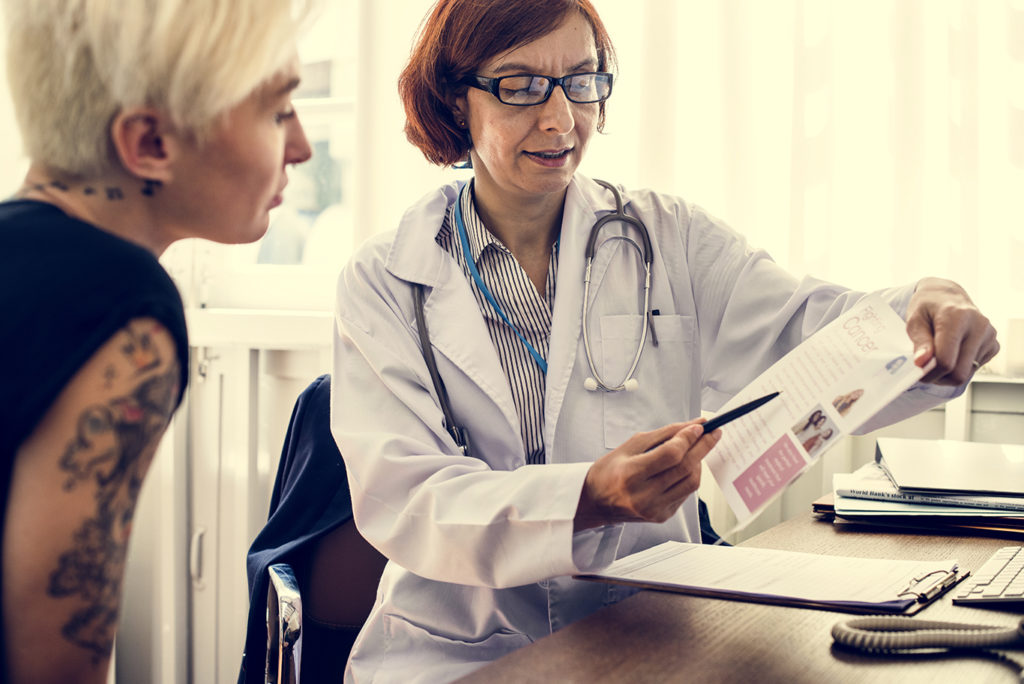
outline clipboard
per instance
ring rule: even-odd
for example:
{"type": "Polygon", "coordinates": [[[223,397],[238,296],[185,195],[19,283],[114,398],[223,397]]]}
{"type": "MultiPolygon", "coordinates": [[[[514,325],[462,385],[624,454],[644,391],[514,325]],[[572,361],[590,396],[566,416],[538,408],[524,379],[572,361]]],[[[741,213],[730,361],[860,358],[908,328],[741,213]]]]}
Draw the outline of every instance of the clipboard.
{"type": "Polygon", "coordinates": [[[723,599],[861,614],[912,615],[942,595],[969,575],[969,571],[960,571],[955,560],[923,561],[853,558],[749,547],[729,547],[673,542],[665,543],[619,559],[602,571],[575,575],[577,579],[626,585],[646,589],[723,599]]]}

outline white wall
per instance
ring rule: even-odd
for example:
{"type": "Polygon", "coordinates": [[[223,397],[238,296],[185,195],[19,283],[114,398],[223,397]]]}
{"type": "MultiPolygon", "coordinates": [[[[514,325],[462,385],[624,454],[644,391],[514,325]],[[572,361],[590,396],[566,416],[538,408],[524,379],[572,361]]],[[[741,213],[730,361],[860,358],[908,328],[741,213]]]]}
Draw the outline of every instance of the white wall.
{"type": "Polygon", "coordinates": [[[23,154],[8,90],[6,70],[6,32],[3,28],[3,16],[0,12],[0,161],[0,199],[8,196],[16,190],[20,184],[27,168],[27,161],[23,154]]]}

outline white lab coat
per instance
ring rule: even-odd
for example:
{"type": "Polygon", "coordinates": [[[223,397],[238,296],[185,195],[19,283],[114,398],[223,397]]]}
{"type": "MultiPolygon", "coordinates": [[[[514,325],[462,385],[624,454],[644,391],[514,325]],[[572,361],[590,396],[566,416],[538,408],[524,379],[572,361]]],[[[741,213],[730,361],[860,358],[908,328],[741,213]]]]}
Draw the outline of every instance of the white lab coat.
{"type": "MultiPolygon", "coordinates": [[[[445,212],[458,196],[456,183],[432,192],[406,213],[397,231],[370,239],[344,269],[338,283],[331,426],[347,465],[356,522],[362,534],[389,559],[371,616],[356,643],[346,676],[347,681],[447,682],[632,593],[623,587],[572,580],[569,575],[602,567],[616,558],[667,540],[699,541],[696,497],[690,497],[673,518],[662,524],[620,524],[573,534],[573,518],[589,464],[633,434],[700,415],[701,409],[715,409],[798,343],[855,304],[862,295],[816,279],[797,280],[716,219],[677,198],[646,191],[622,193],[629,212],[645,221],[654,247],[651,305],[658,345],[650,337],[636,373],[638,392],[588,392],[582,387],[589,373],[581,336],[584,248],[592,224],[614,206],[611,193],[578,173],[566,193],[546,385],[544,442],[548,464],[527,466],[512,395],[468,282],[457,263],[434,242],[445,212]],[[427,286],[425,314],[438,365],[457,419],[469,432],[471,457],[461,455],[444,427],[440,407],[418,346],[411,282],[427,286]]],[[[641,269],[634,251],[618,239],[600,250],[591,282],[591,351],[604,377],[617,382],[628,367],[639,338],[641,269]]],[[[886,409],[889,423],[950,398],[951,392],[919,386],[886,409]]],[[[903,315],[913,285],[880,293],[903,315]]],[[[607,233],[625,230],[615,222],[607,233]]]]}

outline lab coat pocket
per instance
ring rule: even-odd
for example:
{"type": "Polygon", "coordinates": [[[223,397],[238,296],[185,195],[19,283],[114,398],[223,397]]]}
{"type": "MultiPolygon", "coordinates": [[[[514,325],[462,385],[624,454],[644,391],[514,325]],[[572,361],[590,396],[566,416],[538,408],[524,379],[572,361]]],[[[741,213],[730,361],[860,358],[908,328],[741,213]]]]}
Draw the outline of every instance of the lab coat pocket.
{"type": "MultiPolygon", "coordinates": [[[[432,675],[428,671],[432,663],[440,665],[442,670],[450,668],[452,662],[471,663],[488,663],[532,643],[532,639],[524,634],[501,627],[489,633],[444,636],[435,632],[425,625],[421,626],[396,615],[387,615],[385,619],[388,638],[387,655],[389,667],[397,670],[406,669],[410,672],[417,672],[423,677],[423,681],[439,681],[443,679],[441,671],[432,675]]],[[[443,625],[445,631],[464,629],[465,625],[443,625]]]]}
{"type": "MultiPolygon", "coordinates": [[[[650,318],[655,333],[648,332],[644,350],[633,376],[638,384],[636,391],[603,392],[605,447],[615,449],[635,433],[657,428],[669,423],[690,418],[690,392],[695,361],[693,351],[695,320],[692,316],[661,315],[650,318]],[[652,341],[656,335],[658,342],[656,347],[652,341]]],[[[631,366],[643,332],[644,316],[634,315],[605,315],[600,319],[602,365],[598,370],[607,384],[620,384],[631,366]]]]}

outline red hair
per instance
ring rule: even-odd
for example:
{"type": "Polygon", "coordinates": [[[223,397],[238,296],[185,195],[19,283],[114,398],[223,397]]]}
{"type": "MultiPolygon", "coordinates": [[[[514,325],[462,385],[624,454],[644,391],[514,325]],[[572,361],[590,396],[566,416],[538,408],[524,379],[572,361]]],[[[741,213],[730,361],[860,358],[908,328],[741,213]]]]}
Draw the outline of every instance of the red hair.
{"type": "MultiPolygon", "coordinates": [[[[614,53],[610,38],[590,0],[439,0],[423,24],[409,60],[399,78],[398,87],[407,117],[405,132],[409,141],[420,149],[430,162],[448,167],[465,159],[471,147],[468,133],[457,125],[451,108],[455,98],[465,93],[467,86],[458,84],[461,79],[476,72],[482,64],[499,55],[546,35],[560,26],[571,12],[579,12],[593,28],[598,61],[598,71],[610,71],[614,64],[614,53]]],[[[605,102],[600,102],[597,130],[603,130],[605,102]]]]}

